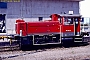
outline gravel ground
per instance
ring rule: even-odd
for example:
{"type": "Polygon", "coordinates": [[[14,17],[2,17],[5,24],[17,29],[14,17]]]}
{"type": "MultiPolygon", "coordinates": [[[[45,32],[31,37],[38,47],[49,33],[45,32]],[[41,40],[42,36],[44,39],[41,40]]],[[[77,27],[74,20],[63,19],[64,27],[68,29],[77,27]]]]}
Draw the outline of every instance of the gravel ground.
{"type": "Polygon", "coordinates": [[[86,45],[88,46],[73,47],[67,48],[60,48],[60,47],[48,49],[43,50],[39,50],[35,51],[36,50],[30,51],[16,51],[4,52],[0,52],[0,56],[1,56],[0,60],[90,60],[90,45],[86,45]]]}

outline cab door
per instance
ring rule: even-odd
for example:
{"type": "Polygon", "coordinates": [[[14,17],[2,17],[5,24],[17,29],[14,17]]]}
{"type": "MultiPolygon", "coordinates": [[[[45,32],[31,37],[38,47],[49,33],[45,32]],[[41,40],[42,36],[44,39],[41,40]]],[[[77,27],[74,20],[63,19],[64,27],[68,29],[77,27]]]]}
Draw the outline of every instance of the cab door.
{"type": "Polygon", "coordinates": [[[74,27],[75,30],[75,35],[80,35],[80,18],[78,17],[76,18],[74,18],[74,20],[75,24],[74,22],[75,28],[74,27]]]}
{"type": "Polygon", "coordinates": [[[63,29],[63,36],[74,36],[74,23],[73,18],[66,17],[64,20],[63,29]]]}

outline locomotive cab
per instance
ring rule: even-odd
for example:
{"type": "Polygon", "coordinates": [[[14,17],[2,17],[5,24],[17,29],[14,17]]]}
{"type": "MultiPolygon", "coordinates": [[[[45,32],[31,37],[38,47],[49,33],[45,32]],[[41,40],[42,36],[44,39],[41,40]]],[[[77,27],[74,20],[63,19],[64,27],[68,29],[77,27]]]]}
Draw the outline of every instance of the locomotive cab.
{"type": "Polygon", "coordinates": [[[62,40],[71,40],[75,42],[79,42],[77,41],[82,42],[82,36],[80,34],[80,25],[81,15],[77,15],[73,14],[72,15],[66,14],[60,15],[61,16],[60,23],[62,20],[62,29],[61,27],[62,31],[62,40]]]}
{"type": "Polygon", "coordinates": [[[73,32],[73,35],[80,35],[80,22],[81,16],[79,15],[66,15],[62,17],[64,18],[64,20],[63,25],[66,26],[67,26],[67,28],[71,29],[67,31],[72,32],[73,32]],[[69,27],[72,26],[72,28],[69,27]]]}

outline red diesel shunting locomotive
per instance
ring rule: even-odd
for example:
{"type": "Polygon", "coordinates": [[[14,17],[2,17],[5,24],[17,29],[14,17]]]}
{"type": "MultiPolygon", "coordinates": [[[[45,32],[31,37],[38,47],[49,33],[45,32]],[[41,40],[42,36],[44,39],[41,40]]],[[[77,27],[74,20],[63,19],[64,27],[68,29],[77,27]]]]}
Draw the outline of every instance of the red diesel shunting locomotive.
{"type": "Polygon", "coordinates": [[[69,43],[67,42],[83,42],[82,37],[80,34],[80,23],[81,15],[77,15],[71,14],[73,15],[67,14],[63,14],[59,15],[57,14],[53,14],[49,17],[51,17],[51,20],[42,21],[34,22],[26,22],[23,20],[16,20],[16,34],[18,35],[18,39],[16,40],[20,40],[20,46],[22,47],[26,45],[39,45],[54,44],[60,44],[65,42],[69,43]]]}

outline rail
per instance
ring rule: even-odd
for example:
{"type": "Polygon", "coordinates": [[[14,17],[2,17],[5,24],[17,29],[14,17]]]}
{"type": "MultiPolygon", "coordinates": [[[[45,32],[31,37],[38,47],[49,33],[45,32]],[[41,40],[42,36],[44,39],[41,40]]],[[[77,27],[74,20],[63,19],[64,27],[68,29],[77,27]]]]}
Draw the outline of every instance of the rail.
{"type": "Polygon", "coordinates": [[[19,50],[19,45],[14,45],[16,46],[0,46],[0,52],[6,51],[10,51],[19,50]]]}
{"type": "Polygon", "coordinates": [[[13,36],[0,36],[0,52],[4,51],[8,51],[19,50],[19,44],[17,40],[16,39],[15,41],[13,36]]]}

